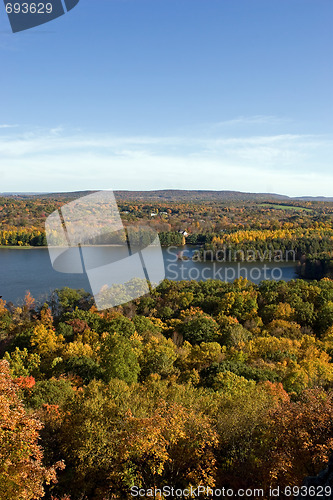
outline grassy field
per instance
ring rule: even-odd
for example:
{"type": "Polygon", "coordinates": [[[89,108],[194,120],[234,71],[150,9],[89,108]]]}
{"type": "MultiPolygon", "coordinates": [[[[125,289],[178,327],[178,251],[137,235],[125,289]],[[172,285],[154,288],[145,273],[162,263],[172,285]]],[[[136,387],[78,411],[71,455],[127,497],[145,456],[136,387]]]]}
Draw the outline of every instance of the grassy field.
{"type": "Polygon", "coordinates": [[[290,205],[271,204],[269,203],[262,203],[257,206],[259,206],[269,208],[279,209],[283,210],[287,210],[304,211],[311,212],[314,210],[307,208],[290,205]]]}

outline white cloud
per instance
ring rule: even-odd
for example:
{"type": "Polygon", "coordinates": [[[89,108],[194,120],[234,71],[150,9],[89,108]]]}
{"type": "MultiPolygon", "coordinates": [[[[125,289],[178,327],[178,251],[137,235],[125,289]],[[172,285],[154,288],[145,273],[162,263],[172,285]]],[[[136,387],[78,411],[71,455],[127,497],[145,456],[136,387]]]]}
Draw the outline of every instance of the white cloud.
{"type": "Polygon", "coordinates": [[[0,191],[67,191],[85,189],[157,189],[168,188],[191,189],[226,189],[261,192],[276,192],[289,195],[333,195],[333,175],[331,166],[333,157],[333,142],[329,136],[290,134],[224,137],[153,137],[145,136],[119,137],[109,134],[66,133],[60,126],[48,131],[37,130],[20,134],[13,132],[0,137],[0,172],[1,176],[0,191]]]}
{"type": "Polygon", "coordinates": [[[285,123],[292,121],[287,118],[283,118],[272,115],[254,115],[252,116],[240,116],[236,118],[228,120],[221,121],[214,124],[215,127],[224,127],[244,125],[261,124],[268,124],[273,125],[285,123]]]}

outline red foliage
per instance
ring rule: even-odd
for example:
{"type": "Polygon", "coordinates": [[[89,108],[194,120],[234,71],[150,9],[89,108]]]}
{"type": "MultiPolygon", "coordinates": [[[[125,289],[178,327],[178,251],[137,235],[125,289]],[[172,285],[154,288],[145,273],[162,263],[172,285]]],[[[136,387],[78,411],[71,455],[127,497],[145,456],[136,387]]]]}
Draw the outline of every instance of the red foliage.
{"type": "Polygon", "coordinates": [[[74,334],[82,334],[85,330],[89,330],[90,329],[86,321],[82,320],[76,318],[67,322],[73,329],[74,334]]]}
{"type": "Polygon", "coordinates": [[[290,401],[290,397],[286,391],[284,389],[282,383],[273,383],[269,381],[264,381],[266,382],[262,382],[262,385],[265,389],[268,392],[273,396],[276,404],[283,403],[289,403],[290,401]]]}
{"type": "Polygon", "coordinates": [[[30,376],[26,377],[21,376],[21,377],[16,378],[15,381],[18,386],[23,389],[30,389],[35,386],[35,381],[34,377],[30,376]]]}

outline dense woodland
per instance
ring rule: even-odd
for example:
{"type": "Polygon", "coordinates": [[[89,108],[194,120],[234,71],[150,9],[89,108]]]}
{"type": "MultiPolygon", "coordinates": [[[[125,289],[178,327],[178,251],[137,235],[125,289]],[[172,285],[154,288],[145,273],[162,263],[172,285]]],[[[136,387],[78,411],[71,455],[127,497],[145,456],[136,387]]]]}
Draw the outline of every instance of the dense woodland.
{"type": "MultiPolygon", "coordinates": [[[[194,244],[216,259],[224,248],[235,250],[240,259],[249,251],[270,252],[277,258],[278,251],[293,250],[297,258],[300,276],[312,279],[286,282],[264,281],[259,286],[241,278],[232,283],[217,281],[164,281],[147,295],[118,307],[98,312],[90,295],[83,290],[57,289],[45,304],[37,304],[29,292],[19,307],[0,299],[0,500],[30,500],[42,498],[49,500],[106,500],[129,497],[131,485],[160,488],[166,485],[182,488],[201,484],[218,488],[263,488],[301,485],[305,476],[313,476],[324,468],[333,448],[333,259],[333,202],[322,201],[220,197],[188,199],[163,198],[139,199],[132,193],[128,200],[119,195],[118,205],[125,224],[149,225],[158,231],[164,245],[194,244]]],[[[47,216],[74,197],[69,195],[9,196],[0,199],[0,244],[6,246],[45,246],[44,222],[47,216]]]]}
{"type": "Polygon", "coordinates": [[[120,307],[98,312],[85,291],[66,289],[56,291],[48,303],[38,307],[28,293],[21,308],[0,302],[0,329],[2,353],[0,391],[0,498],[6,500],[17,498],[90,499],[129,498],[129,488],[133,485],[162,487],[169,484],[179,487],[202,484],[237,488],[300,485],[305,476],[315,474],[325,465],[333,444],[333,281],[326,279],[319,281],[264,282],[259,286],[241,278],[230,285],[219,281],[195,282],[164,282],[148,295],[120,307]]]}

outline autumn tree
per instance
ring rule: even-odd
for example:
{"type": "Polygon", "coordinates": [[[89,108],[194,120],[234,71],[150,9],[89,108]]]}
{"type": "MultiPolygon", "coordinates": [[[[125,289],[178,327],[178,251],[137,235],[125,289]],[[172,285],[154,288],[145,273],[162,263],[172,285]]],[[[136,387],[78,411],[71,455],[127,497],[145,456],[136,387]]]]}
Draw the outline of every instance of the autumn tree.
{"type": "Polygon", "coordinates": [[[327,393],[320,388],[306,390],[297,401],[289,401],[277,408],[272,413],[267,437],[269,441],[266,457],[266,476],[271,483],[283,485],[301,484],[305,476],[313,476],[324,468],[333,447],[333,392],[327,393]]]}
{"type": "MultiPolygon", "coordinates": [[[[18,387],[11,379],[8,362],[1,360],[0,365],[0,496],[2,500],[11,500],[15,499],[26,500],[38,499],[44,496],[44,485],[56,481],[56,467],[47,468],[43,466],[43,452],[38,442],[40,430],[42,426],[40,421],[33,416],[28,415],[18,396],[18,387]]],[[[63,468],[63,464],[59,463],[55,465],[63,468]]]]}
{"type": "MultiPolygon", "coordinates": [[[[167,385],[157,383],[155,387],[149,385],[129,387],[125,382],[114,379],[107,386],[95,381],[91,383],[69,403],[64,426],[59,432],[63,450],[73,482],[72,489],[78,497],[96,498],[101,500],[113,494],[118,496],[125,495],[133,484],[161,487],[165,484],[184,486],[201,482],[213,487],[215,483],[216,460],[214,452],[219,442],[213,426],[212,419],[197,408],[193,400],[188,408],[183,402],[160,400],[157,393],[162,390],[169,390],[167,385]]],[[[184,400],[188,396],[184,393],[184,400]]]]}

